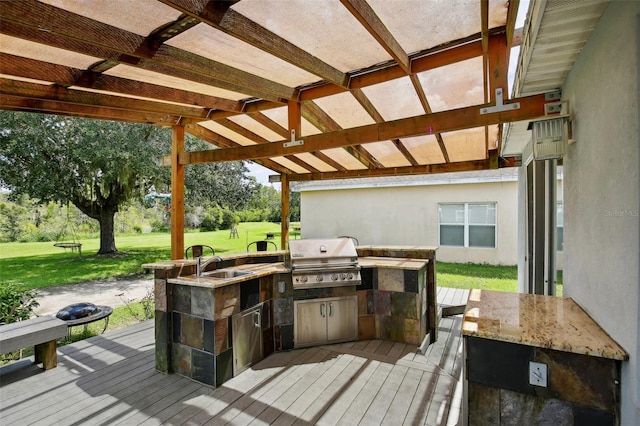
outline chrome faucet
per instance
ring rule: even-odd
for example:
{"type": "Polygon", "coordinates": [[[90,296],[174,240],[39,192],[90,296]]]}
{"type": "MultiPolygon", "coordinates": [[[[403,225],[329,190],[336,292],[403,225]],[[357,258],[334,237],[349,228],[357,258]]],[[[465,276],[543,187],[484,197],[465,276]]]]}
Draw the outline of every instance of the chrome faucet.
{"type": "Polygon", "coordinates": [[[203,263],[202,262],[202,256],[197,257],[197,262],[196,266],[197,268],[196,275],[201,278],[203,270],[211,263],[215,261],[220,263],[223,259],[219,256],[216,255],[212,257],[208,259],[203,263]]]}

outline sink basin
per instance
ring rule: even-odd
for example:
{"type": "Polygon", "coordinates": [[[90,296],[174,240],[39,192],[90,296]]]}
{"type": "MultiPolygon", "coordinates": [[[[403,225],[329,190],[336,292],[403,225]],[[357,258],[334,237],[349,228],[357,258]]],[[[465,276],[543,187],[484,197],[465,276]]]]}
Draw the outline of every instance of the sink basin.
{"type": "Polygon", "coordinates": [[[215,270],[202,273],[201,276],[206,277],[222,279],[227,279],[232,278],[249,275],[253,274],[253,272],[247,271],[238,270],[224,269],[219,270],[215,270]]]}

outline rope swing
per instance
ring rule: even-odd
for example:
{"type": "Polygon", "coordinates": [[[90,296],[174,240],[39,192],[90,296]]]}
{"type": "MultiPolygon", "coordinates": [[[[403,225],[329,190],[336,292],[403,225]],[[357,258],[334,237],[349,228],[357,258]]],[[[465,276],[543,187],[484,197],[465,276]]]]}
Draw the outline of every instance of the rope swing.
{"type": "Polygon", "coordinates": [[[82,244],[78,241],[75,233],[73,224],[71,222],[69,204],[67,201],[67,216],[62,228],[56,239],[54,246],[65,249],[69,249],[73,252],[77,250],[78,252],[78,256],[81,257],[81,250],[82,244]],[[67,229],[69,229],[72,240],[70,241],[59,241],[67,235],[67,229]]]}

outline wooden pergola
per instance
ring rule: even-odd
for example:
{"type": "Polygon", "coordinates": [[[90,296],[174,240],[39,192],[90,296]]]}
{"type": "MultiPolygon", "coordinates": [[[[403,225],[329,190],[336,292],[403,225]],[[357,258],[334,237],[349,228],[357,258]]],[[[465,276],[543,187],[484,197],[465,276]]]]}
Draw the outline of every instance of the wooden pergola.
{"type": "Polygon", "coordinates": [[[184,246],[184,167],[195,163],[246,160],[258,163],[279,174],[282,185],[282,247],[288,239],[289,181],[450,172],[515,166],[517,159],[500,157],[503,123],[528,120],[545,114],[546,94],[508,99],[508,68],[510,48],[520,42],[514,26],[519,1],[493,0],[468,1],[302,0],[225,1],[205,0],[130,0],[94,2],[75,0],[10,0],[0,2],[0,107],[4,109],[172,126],[172,153],[163,161],[172,168],[172,258],[181,258],[184,246]],[[210,143],[213,149],[195,152],[185,151],[185,131],[210,143]]]}

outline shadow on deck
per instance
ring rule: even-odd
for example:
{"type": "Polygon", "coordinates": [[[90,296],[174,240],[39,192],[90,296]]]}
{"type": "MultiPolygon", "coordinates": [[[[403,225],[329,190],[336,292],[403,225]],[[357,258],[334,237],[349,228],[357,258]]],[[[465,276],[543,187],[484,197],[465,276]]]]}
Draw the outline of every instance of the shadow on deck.
{"type": "MultiPolygon", "coordinates": [[[[461,376],[462,360],[461,315],[442,318],[439,325],[439,340],[422,354],[409,345],[378,340],[363,341],[309,348],[274,354],[215,390],[175,374],[166,375],[155,371],[153,322],[149,321],[59,348],[58,367],[45,372],[37,367],[20,362],[0,368],[0,424],[130,425],[139,424],[199,425],[260,423],[265,424],[394,424],[424,424],[428,425],[461,424],[462,389],[461,376]]],[[[455,305],[466,302],[468,290],[438,289],[440,305],[455,305]]]]}

